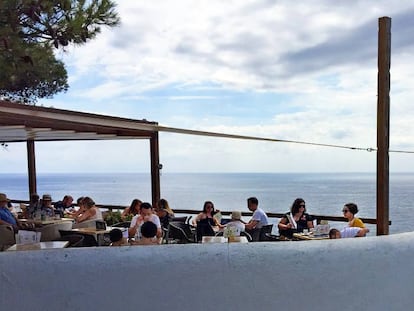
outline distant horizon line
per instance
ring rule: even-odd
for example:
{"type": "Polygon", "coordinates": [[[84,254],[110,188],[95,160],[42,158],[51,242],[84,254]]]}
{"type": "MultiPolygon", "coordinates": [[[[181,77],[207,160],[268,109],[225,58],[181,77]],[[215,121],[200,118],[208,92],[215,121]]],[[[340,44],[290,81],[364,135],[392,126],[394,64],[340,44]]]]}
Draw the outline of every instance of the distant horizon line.
{"type": "MultiPolygon", "coordinates": [[[[161,172],[161,176],[163,174],[375,174],[375,171],[334,171],[326,172],[328,171],[312,172],[300,171],[286,172],[275,171],[273,172],[259,172],[261,171],[254,172],[250,172],[246,171],[242,172],[217,172],[219,171],[211,172],[197,172],[193,171],[189,172],[172,172],[161,172]]],[[[61,175],[74,174],[134,174],[146,174],[150,175],[150,172],[144,172],[140,171],[134,172],[112,171],[106,172],[100,172],[92,171],[90,172],[36,172],[37,175],[45,174],[52,175],[56,175],[63,174],[61,175]]],[[[27,175],[27,172],[1,172],[0,175],[11,174],[21,175],[23,174],[27,175]]],[[[408,171],[410,172],[396,171],[390,171],[389,174],[413,174],[414,172],[408,171]]]]}

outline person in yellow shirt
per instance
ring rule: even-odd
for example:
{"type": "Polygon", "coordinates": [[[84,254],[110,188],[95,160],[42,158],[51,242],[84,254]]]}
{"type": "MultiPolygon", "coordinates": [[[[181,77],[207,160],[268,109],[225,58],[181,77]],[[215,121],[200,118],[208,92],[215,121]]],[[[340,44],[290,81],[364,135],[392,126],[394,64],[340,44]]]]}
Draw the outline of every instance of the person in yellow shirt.
{"type": "Polygon", "coordinates": [[[364,223],[358,218],[354,215],[358,213],[358,208],[356,204],[354,203],[348,203],[346,204],[345,204],[342,211],[344,215],[344,216],[348,221],[348,226],[350,227],[354,227],[365,228],[365,227],[364,223]]]}

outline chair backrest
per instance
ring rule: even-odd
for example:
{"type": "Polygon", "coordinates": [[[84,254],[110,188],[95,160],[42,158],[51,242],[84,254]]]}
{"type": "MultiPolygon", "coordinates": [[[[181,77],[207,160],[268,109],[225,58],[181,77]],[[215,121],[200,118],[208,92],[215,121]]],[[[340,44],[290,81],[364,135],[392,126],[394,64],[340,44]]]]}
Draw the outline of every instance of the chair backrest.
{"type": "Polygon", "coordinates": [[[266,235],[267,233],[271,233],[273,228],[273,224],[270,224],[262,226],[260,230],[260,234],[259,241],[268,241],[269,239],[266,235]]]}
{"type": "Polygon", "coordinates": [[[81,247],[83,246],[84,236],[77,234],[71,234],[69,235],[65,235],[65,236],[60,238],[59,240],[64,241],[69,241],[69,243],[68,247],[81,247]]]}
{"type": "Polygon", "coordinates": [[[36,231],[41,232],[40,242],[41,240],[41,242],[57,240],[61,237],[59,230],[69,230],[72,228],[72,224],[71,220],[66,222],[54,223],[55,224],[46,225],[36,230],[36,231]]]}
{"type": "Polygon", "coordinates": [[[193,243],[195,242],[191,235],[187,235],[186,230],[184,229],[187,224],[179,222],[170,222],[169,224],[168,235],[168,239],[171,239],[175,240],[179,243],[193,243]]]}
{"type": "Polygon", "coordinates": [[[189,217],[185,216],[182,216],[184,217],[173,217],[171,220],[171,221],[176,222],[181,222],[185,223],[187,222],[187,218],[189,217]]]}
{"type": "Polygon", "coordinates": [[[251,241],[253,240],[251,235],[247,232],[245,231],[241,231],[240,234],[240,236],[245,236],[249,242],[253,242],[251,241]]]}
{"type": "Polygon", "coordinates": [[[13,227],[10,225],[0,225],[0,251],[1,251],[8,248],[10,246],[15,244],[15,236],[13,227]]]}

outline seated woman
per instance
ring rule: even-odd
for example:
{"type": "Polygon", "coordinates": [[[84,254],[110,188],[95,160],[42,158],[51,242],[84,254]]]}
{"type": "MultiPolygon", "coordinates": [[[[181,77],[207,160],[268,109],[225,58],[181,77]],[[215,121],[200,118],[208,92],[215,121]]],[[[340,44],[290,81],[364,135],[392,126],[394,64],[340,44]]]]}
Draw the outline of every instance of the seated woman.
{"type": "Polygon", "coordinates": [[[306,208],[305,201],[301,198],[296,198],[291,207],[291,211],[285,214],[280,221],[278,225],[279,230],[279,234],[283,237],[290,239],[293,237],[293,233],[297,232],[301,232],[305,229],[313,228],[313,220],[311,216],[306,213],[306,208]]]}
{"type": "Polygon", "coordinates": [[[86,210],[84,205],[83,203],[83,199],[86,198],[82,196],[77,199],[77,203],[75,204],[79,207],[78,208],[77,210],[73,208],[66,211],[66,216],[71,218],[75,218],[75,219],[86,210]]]}
{"type": "Polygon", "coordinates": [[[82,202],[84,209],[82,213],[74,219],[78,223],[80,223],[89,220],[103,220],[102,212],[101,212],[99,208],[95,206],[95,202],[89,197],[85,197],[82,201],[82,202]]]}
{"type": "Polygon", "coordinates": [[[215,211],[214,208],[214,204],[210,201],[206,201],[203,207],[203,211],[197,215],[195,219],[191,222],[197,227],[197,240],[199,243],[202,239],[202,236],[214,236],[215,234],[213,227],[223,228],[226,226],[221,225],[216,218],[214,218],[215,211]]]}
{"type": "Polygon", "coordinates": [[[142,203],[142,201],[138,199],[134,199],[129,207],[125,208],[121,215],[122,220],[127,221],[132,219],[135,215],[139,214],[140,210],[140,207],[142,203]]]}
{"type": "Polygon", "coordinates": [[[162,227],[167,229],[169,224],[169,223],[174,216],[174,213],[169,206],[168,201],[164,199],[160,199],[157,203],[156,212],[160,220],[162,227]]]}
{"type": "Polygon", "coordinates": [[[344,215],[344,216],[348,221],[348,227],[354,227],[365,228],[365,227],[364,223],[358,218],[354,215],[358,213],[358,208],[356,204],[354,203],[348,203],[346,204],[345,204],[343,209],[342,211],[344,215]]]}

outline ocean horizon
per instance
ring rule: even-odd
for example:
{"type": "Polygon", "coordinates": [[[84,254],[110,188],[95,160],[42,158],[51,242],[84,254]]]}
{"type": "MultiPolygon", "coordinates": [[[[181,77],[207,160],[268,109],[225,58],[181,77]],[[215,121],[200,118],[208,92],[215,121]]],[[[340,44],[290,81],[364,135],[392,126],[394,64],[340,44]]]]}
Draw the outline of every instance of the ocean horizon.
{"type": "MultiPolygon", "coordinates": [[[[162,172],[161,177],[161,197],[167,199],[172,209],[201,210],[204,202],[208,200],[212,201],[217,209],[227,211],[239,210],[247,212],[246,199],[252,196],[258,197],[260,207],[267,212],[282,213],[288,211],[294,199],[300,197],[306,201],[307,211],[311,214],[340,216],[343,205],[348,202],[355,202],[361,211],[356,215],[360,217],[376,218],[376,173],[166,173],[162,172]]],[[[45,193],[51,194],[54,201],[62,199],[64,195],[69,194],[75,198],[86,195],[91,197],[100,205],[128,205],[135,198],[151,202],[151,186],[149,173],[37,173],[37,187],[39,196],[45,193]]],[[[392,223],[389,233],[395,233],[411,231],[414,218],[410,212],[413,201],[414,173],[390,173],[390,219],[392,223]]],[[[27,173],[1,173],[0,178],[0,192],[6,193],[10,199],[25,200],[29,198],[27,173]]],[[[375,225],[368,225],[371,231],[375,231],[375,225]]],[[[273,220],[276,224],[278,219],[273,220]]]]}

